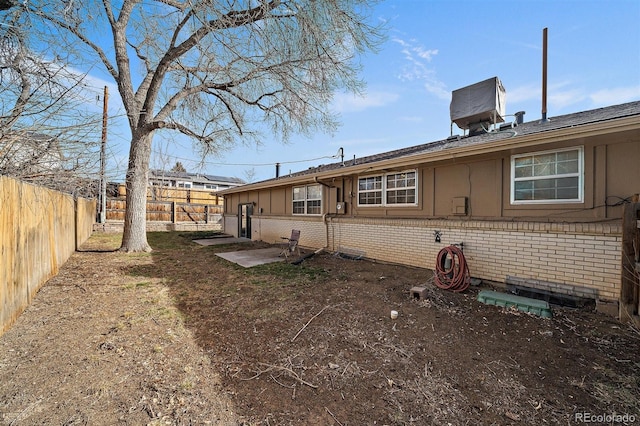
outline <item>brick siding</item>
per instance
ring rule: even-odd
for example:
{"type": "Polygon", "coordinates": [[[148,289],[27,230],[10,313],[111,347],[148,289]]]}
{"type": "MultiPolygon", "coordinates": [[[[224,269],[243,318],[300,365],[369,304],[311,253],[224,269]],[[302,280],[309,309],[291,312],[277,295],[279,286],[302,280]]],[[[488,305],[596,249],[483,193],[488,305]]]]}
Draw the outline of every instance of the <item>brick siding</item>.
{"type": "MultiPolygon", "coordinates": [[[[528,280],[530,287],[610,301],[618,301],[620,290],[621,244],[622,236],[620,224],[514,222],[506,221],[418,220],[380,218],[376,219],[337,217],[326,217],[326,226],[320,217],[254,217],[252,219],[252,238],[272,243],[280,241],[280,237],[290,235],[291,229],[301,229],[301,245],[313,248],[327,247],[330,251],[358,252],[366,257],[390,262],[434,269],[437,255],[440,249],[452,243],[464,243],[464,253],[473,277],[504,283],[508,276],[528,280]],[[436,230],[441,232],[441,242],[436,244],[434,234],[436,230]]],[[[238,221],[234,217],[224,216],[226,231],[238,221]]]]}
{"type": "Polygon", "coordinates": [[[283,217],[268,217],[252,216],[252,239],[259,240],[271,243],[278,243],[282,242],[281,237],[290,237],[292,229],[297,229],[301,231],[299,244],[303,247],[316,248],[326,247],[326,228],[320,217],[303,217],[299,218],[283,217]]]}

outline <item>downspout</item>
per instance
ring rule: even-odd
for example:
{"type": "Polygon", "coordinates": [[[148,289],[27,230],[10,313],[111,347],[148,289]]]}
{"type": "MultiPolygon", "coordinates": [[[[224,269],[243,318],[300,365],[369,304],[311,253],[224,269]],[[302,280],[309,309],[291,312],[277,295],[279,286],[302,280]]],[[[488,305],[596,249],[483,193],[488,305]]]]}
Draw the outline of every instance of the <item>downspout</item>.
{"type": "MultiPolygon", "coordinates": [[[[329,249],[329,225],[326,219],[331,216],[328,216],[331,214],[327,213],[324,213],[322,217],[323,223],[325,226],[325,244],[324,249],[329,249]]],[[[334,188],[334,187],[318,180],[317,176],[314,176],[314,182],[322,185],[328,188],[334,188]]]]}
{"type": "MultiPolygon", "coordinates": [[[[329,213],[324,213],[322,217],[323,223],[325,226],[325,244],[324,249],[328,250],[329,242],[329,226],[326,220],[329,215],[329,213]]],[[[333,187],[329,185],[319,181],[316,176],[314,179],[315,182],[320,184],[328,188],[332,188],[333,187]]]]}
{"type": "Polygon", "coordinates": [[[329,214],[328,213],[324,213],[322,217],[323,223],[325,226],[325,242],[324,249],[328,250],[329,248],[329,225],[326,220],[329,214]]]}

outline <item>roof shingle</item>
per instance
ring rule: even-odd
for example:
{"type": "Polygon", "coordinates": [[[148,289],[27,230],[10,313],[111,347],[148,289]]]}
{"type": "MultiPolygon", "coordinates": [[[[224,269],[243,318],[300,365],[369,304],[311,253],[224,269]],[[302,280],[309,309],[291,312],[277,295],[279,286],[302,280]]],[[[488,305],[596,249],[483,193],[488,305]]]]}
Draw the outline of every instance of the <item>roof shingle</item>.
{"type": "Polygon", "coordinates": [[[286,175],[279,178],[268,179],[263,182],[289,177],[293,177],[322,172],[349,166],[373,163],[380,161],[467,146],[482,144],[511,137],[537,134],[560,129],[573,127],[632,116],[640,116],[640,101],[628,103],[549,118],[546,122],[542,123],[538,120],[524,123],[517,126],[500,131],[494,131],[475,136],[455,136],[445,139],[359,158],[352,160],[345,161],[343,166],[341,162],[322,165],[286,175]]]}

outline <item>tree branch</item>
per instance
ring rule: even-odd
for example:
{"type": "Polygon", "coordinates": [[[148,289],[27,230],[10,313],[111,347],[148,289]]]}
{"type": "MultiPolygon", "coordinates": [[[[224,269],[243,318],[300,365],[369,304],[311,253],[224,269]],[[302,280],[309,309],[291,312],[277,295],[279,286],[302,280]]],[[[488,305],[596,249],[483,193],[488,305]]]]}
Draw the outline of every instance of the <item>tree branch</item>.
{"type": "MultiPolygon", "coordinates": [[[[260,6],[241,11],[231,11],[216,20],[212,20],[198,29],[190,36],[177,46],[171,47],[161,59],[149,84],[149,88],[142,110],[149,111],[153,110],[159,91],[159,88],[163,81],[171,63],[176,59],[182,56],[199,43],[202,39],[213,31],[233,28],[260,21],[266,18],[273,9],[277,8],[280,4],[280,0],[272,0],[274,1],[262,2],[260,6]]],[[[177,35],[174,34],[173,40],[177,40],[177,35]]]]}

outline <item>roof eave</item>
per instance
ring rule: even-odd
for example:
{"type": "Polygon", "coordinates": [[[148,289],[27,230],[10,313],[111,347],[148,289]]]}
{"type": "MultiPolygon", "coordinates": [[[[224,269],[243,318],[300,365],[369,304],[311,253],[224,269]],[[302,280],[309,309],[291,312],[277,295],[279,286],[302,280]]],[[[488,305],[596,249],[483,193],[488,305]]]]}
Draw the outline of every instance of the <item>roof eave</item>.
{"type": "Polygon", "coordinates": [[[382,169],[412,167],[419,163],[434,162],[453,159],[457,159],[508,150],[530,147],[585,137],[591,137],[614,132],[621,132],[640,129],[640,121],[638,115],[622,118],[535,133],[521,136],[516,136],[489,142],[446,149],[438,151],[413,154],[401,157],[356,165],[314,173],[310,173],[291,177],[284,176],[279,178],[219,191],[217,193],[221,195],[271,188],[275,186],[286,186],[312,182],[318,180],[377,171],[382,169]]]}

